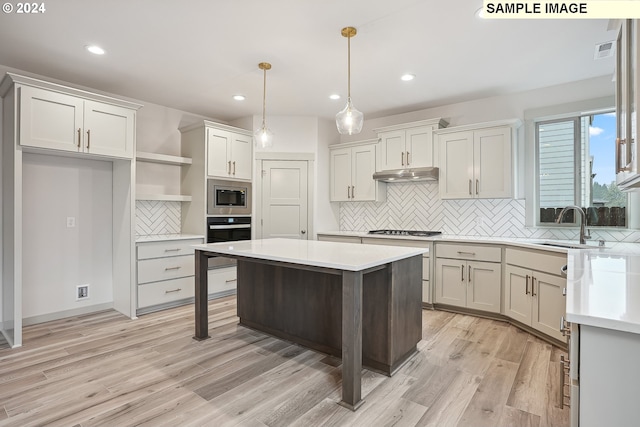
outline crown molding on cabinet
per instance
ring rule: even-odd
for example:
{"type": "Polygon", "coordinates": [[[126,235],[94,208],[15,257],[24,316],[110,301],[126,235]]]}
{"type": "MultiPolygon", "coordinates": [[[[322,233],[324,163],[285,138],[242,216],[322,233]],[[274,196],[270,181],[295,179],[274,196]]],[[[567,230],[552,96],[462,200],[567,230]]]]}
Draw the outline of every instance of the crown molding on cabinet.
{"type": "Polygon", "coordinates": [[[371,129],[376,133],[392,131],[397,130],[402,130],[415,127],[428,126],[433,125],[437,125],[436,128],[445,128],[449,123],[445,120],[441,118],[433,118],[435,119],[430,119],[411,122],[398,124],[371,129]]]}
{"type": "Polygon", "coordinates": [[[502,120],[487,122],[477,123],[452,127],[433,130],[434,134],[445,134],[455,132],[476,130],[480,129],[497,127],[508,126],[514,128],[518,128],[523,122],[519,119],[508,119],[506,120],[502,120]]]}

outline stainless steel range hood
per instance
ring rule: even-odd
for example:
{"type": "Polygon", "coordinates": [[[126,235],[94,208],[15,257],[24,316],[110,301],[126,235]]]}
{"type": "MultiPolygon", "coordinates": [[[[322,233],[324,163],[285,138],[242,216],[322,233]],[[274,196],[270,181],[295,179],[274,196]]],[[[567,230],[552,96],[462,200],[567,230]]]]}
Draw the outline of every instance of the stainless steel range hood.
{"type": "Polygon", "coordinates": [[[381,171],[373,173],[373,179],[386,182],[403,182],[426,181],[437,181],[439,177],[439,168],[435,167],[424,167],[420,168],[401,169],[381,171]]]}

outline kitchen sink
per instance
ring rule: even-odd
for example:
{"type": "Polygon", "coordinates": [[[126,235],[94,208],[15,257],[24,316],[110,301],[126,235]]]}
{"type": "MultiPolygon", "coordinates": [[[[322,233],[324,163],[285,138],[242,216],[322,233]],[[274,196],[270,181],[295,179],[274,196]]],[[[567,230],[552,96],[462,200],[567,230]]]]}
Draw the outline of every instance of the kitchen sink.
{"type": "Polygon", "coordinates": [[[597,244],[584,244],[565,242],[558,242],[547,241],[543,242],[537,242],[533,244],[544,246],[571,249],[595,249],[602,248],[605,246],[598,246],[597,242],[593,242],[597,244]]]}

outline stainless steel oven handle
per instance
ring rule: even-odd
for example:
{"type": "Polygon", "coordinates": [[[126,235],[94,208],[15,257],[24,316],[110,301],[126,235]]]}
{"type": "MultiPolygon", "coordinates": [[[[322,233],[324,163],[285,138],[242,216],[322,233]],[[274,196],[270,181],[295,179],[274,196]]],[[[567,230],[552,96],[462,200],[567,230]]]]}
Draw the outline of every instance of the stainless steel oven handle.
{"type": "Polygon", "coordinates": [[[238,224],[236,225],[211,225],[210,224],[209,229],[214,230],[237,229],[247,229],[251,228],[251,224],[238,224]]]}

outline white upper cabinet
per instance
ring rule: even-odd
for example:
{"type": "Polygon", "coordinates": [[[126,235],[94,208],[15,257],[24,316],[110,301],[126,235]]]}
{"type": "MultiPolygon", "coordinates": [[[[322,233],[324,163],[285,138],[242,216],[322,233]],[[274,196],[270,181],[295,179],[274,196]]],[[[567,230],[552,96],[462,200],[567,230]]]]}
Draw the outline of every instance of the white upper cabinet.
{"type": "Polygon", "coordinates": [[[638,117],[637,113],[638,97],[638,86],[640,82],[637,67],[640,46],[638,28],[638,20],[625,19],[620,21],[616,47],[616,62],[615,83],[617,134],[615,155],[616,171],[616,184],[623,189],[627,189],[640,187],[640,169],[638,163],[640,155],[640,146],[637,141],[638,117]]]}
{"type": "Polygon", "coordinates": [[[84,98],[78,96],[31,86],[23,85],[19,87],[20,122],[19,127],[20,131],[19,144],[24,146],[62,151],[93,154],[101,156],[132,159],[135,148],[135,108],[126,107],[84,98]]]}
{"type": "Polygon", "coordinates": [[[436,166],[433,139],[433,131],[447,125],[442,119],[433,119],[374,129],[379,138],[379,157],[377,163],[377,171],[387,170],[436,166]]]}
{"type": "Polygon", "coordinates": [[[435,132],[439,152],[440,184],[440,195],[442,199],[497,198],[508,198],[513,196],[513,165],[512,154],[516,131],[519,121],[509,121],[444,129],[435,132]]]}
{"type": "Polygon", "coordinates": [[[206,131],[207,145],[207,175],[211,177],[232,178],[242,180],[251,180],[252,176],[252,136],[239,131],[233,131],[209,126],[206,131]]]}
{"type": "Polygon", "coordinates": [[[375,181],[372,177],[376,167],[376,160],[377,144],[375,140],[344,144],[330,147],[330,201],[384,201],[386,197],[386,188],[383,182],[375,181]]]}

